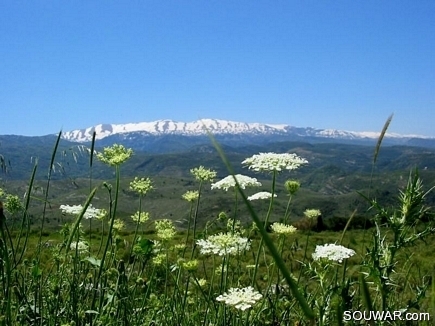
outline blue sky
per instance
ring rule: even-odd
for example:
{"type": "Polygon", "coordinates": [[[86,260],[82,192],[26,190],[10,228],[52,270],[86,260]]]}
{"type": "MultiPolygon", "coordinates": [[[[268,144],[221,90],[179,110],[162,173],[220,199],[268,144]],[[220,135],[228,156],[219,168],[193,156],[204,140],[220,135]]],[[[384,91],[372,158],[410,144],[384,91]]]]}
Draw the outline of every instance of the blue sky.
{"type": "Polygon", "coordinates": [[[329,128],[359,131],[379,131],[390,113],[395,113],[389,132],[435,136],[435,1],[348,1],[202,1],[48,1],[0,1],[0,111],[0,134],[43,135],[87,127],[101,123],[124,123],[170,119],[187,122],[203,118],[214,118],[238,121],[286,124],[302,127],[329,128]]]}

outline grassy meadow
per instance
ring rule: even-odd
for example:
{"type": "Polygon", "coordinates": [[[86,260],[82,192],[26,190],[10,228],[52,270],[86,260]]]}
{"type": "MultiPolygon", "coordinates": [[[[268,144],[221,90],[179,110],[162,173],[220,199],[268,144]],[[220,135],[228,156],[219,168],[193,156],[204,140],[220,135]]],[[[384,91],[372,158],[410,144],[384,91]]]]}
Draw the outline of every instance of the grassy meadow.
{"type": "MultiPolygon", "coordinates": [[[[369,217],[361,217],[356,210],[343,204],[340,210],[346,217],[340,231],[331,231],[318,204],[322,202],[292,177],[295,171],[304,169],[310,162],[295,154],[261,153],[245,159],[242,169],[258,174],[258,179],[234,172],[223,151],[215,144],[227,171],[227,178],[217,178],[216,171],[206,166],[191,168],[188,177],[159,177],[154,180],[142,175],[132,178],[123,177],[125,164],[132,156],[132,150],[116,144],[96,153],[92,145],[89,150],[88,177],[72,180],[51,180],[58,141],[55,146],[46,180],[36,179],[37,161],[27,183],[16,183],[14,188],[1,187],[0,241],[0,325],[133,325],[433,325],[435,316],[435,293],[433,249],[435,245],[435,217],[433,208],[427,200],[432,189],[417,170],[411,170],[391,204],[377,201],[377,186],[382,187],[382,176],[374,174],[370,182],[371,192],[346,194],[362,209],[369,212],[369,217]],[[101,180],[91,177],[96,160],[113,170],[113,179],[101,180]],[[351,228],[356,219],[367,227],[351,228]],[[384,318],[374,317],[373,312],[385,312],[384,318]]],[[[382,136],[375,151],[373,162],[375,167],[382,136]]]]}

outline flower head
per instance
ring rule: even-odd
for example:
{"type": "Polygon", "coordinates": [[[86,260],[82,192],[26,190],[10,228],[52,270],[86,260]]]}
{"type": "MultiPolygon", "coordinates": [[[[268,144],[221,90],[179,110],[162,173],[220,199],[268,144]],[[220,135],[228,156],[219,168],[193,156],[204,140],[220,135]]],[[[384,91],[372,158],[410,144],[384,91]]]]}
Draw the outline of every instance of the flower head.
{"type": "Polygon", "coordinates": [[[217,175],[216,171],[209,169],[207,169],[203,166],[199,166],[201,167],[191,169],[190,171],[197,181],[208,181],[212,182],[213,180],[216,176],[217,175]]]}
{"type": "Polygon", "coordinates": [[[133,154],[133,150],[131,149],[127,149],[122,145],[118,144],[114,144],[113,146],[104,148],[102,153],[97,153],[97,158],[104,163],[109,165],[112,166],[116,166],[120,165],[130,158],[133,154]]]}
{"type": "Polygon", "coordinates": [[[134,215],[131,216],[132,220],[137,223],[141,224],[144,223],[149,220],[150,214],[147,212],[141,212],[137,211],[134,215]]]}
{"type": "Polygon", "coordinates": [[[281,223],[276,222],[271,225],[271,228],[273,232],[278,234],[285,235],[291,234],[296,232],[297,229],[293,226],[292,225],[288,225],[281,223]]]}
{"type": "Polygon", "coordinates": [[[202,278],[200,279],[198,279],[198,285],[202,288],[206,286],[207,282],[207,280],[202,278]]]}
{"type": "Polygon", "coordinates": [[[162,265],[165,261],[167,256],[166,255],[165,253],[159,253],[154,257],[153,257],[152,261],[154,265],[158,266],[162,265]]]}
{"type": "Polygon", "coordinates": [[[317,209],[306,209],[304,212],[305,217],[307,217],[309,219],[314,219],[320,216],[321,215],[321,211],[317,209]]]}
{"type": "Polygon", "coordinates": [[[182,195],[182,198],[189,202],[193,202],[199,198],[199,193],[196,189],[195,191],[188,191],[182,195]]]}
{"type": "Polygon", "coordinates": [[[221,295],[216,298],[217,301],[223,302],[228,305],[236,308],[243,311],[249,308],[262,298],[262,295],[252,287],[250,285],[249,287],[238,289],[240,288],[230,288],[228,292],[221,295]]]}
{"type": "Polygon", "coordinates": [[[125,224],[122,220],[118,218],[119,219],[115,219],[113,223],[113,229],[119,231],[121,231],[123,228],[124,230],[125,224]]]}
{"type": "Polygon", "coordinates": [[[77,241],[79,242],[71,242],[70,247],[71,250],[76,250],[76,248],[79,253],[86,252],[90,249],[89,248],[88,244],[82,241],[77,241]]]}
{"type": "Polygon", "coordinates": [[[6,201],[4,205],[5,209],[12,214],[16,213],[22,210],[23,208],[22,202],[21,201],[18,196],[9,194],[7,194],[6,197],[6,201]]]}
{"type": "Polygon", "coordinates": [[[157,237],[163,240],[168,240],[172,239],[175,235],[176,233],[175,228],[172,221],[167,219],[165,219],[161,220],[155,221],[155,226],[157,233],[157,237]]]}
{"type": "MultiPolygon", "coordinates": [[[[85,213],[83,217],[86,219],[96,218],[100,219],[103,215],[107,214],[107,211],[100,209],[94,208],[91,203],[87,208],[85,213]]],[[[61,205],[60,208],[64,214],[76,215],[80,214],[83,209],[83,205],[71,205],[73,206],[67,205],[61,205]]]]}
{"type": "Polygon", "coordinates": [[[347,248],[343,246],[334,244],[326,244],[322,246],[317,244],[315,251],[312,255],[313,259],[317,261],[321,259],[325,259],[341,263],[343,259],[347,259],[354,255],[355,255],[355,251],[347,248]]]}
{"type": "Polygon", "coordinates": [[[308,161],[300,157],[295,154],[285,153],[280,154],[274,153],[260,153],[252,156],[252,157],[246,159],[241,163],[248,167],[248,168],[258,172],[279,172],[283,170],[293,170],[298,168],[302,165],[308,163],[308,161]]]}
{"type": "Polygon", "coordinates": [[[235,233],[220,233],[218,234],[209,236],[206,241],[203,239],[197,240],[197,243],[201,248],[200,252],[203,254],[207,254],[211,253],[221,256],[228,254],[236,254],[243,250],[248,250],[250,247],[250,243],[248,239],[240,236],[235,233]]]}
{"type": "Polygon", "coordinates": [[[236,178],[240,188],[244,189],[247,187],[254,187],[263,185],[259,182],[258,182],[256,178],[252,178],[248,176],[238,174],[233,177],[234,176],[230,175],[219,181],[211,184],[211,189],[222,189],[226,191],[230,188],[236,186],[236,181],[235,183],[234,177],[236,178]]]}
{"type": "Polygon", "coordinates": [[[300,187],[300,183],[298,181],[294,180],[287,180],[284,185],[286,189],[290,195],[294,195],[299,189],[300,187]]]}
{"type": "Polygon", "coordinates": [[[130,182],[130,189],[136,192],[141,196],[143,196],[153,189],[152,183],[151,179],[147,178],[141,178],[135,177],[135,179],[134,180],[130,182]]]}
{"type": "Polygon", "coordinates": [[[181,266],[185,269],[189,271],[193,271],[197,269],[198,265],[198,260],[194,259],[196,260],[191,260],[184,262],[181,263],[181,266]]]}
{"type": "MultiPolygon", "coordinates": [[[[269,192],[259,192],[253,195],[248,197],[247,199],[251,201],[253,200],[266,199],[270,199],[272,196],[273,195],[269,192]]],[[[275,195],[274,193],[274,197],[277,197],[276,193],[275,195]]]]}
{"type": "Polygon", "coordinates": [[[240,220],[235,220],[231,218],[230,217],[227,221],[227,230],[233,233],[238,233],[242,235],[243,235],[245,231],[243,228],[240,220]]]}

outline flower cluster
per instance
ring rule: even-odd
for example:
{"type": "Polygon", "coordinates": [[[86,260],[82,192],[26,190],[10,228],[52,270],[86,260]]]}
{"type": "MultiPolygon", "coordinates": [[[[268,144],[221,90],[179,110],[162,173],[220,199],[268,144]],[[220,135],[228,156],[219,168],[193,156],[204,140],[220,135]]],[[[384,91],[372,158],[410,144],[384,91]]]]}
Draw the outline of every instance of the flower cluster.
{"type": "Polygon", "coordinates": [[[209,236],[206,241],[203,239],[197,240],[197,243],[201,248],[200,252],[203,254],[210,254],[208,253],[216,254],[220,256],[223,256],[227,254],[236,254],[243,250],[248,250],[250,247],[250,243],[247,238],[241,237],[237,234],[229,233],[221,233],[209,236]]]}
{"type": "Polygon", "coordinates": [[[240,220],[236,220],[229,218],[227,221],[227,230],[232,232],[233,233],[238,233],[242,235],[243,235],[245,231],[243,228],[240,220]]]}
{"type": "Polygon", "coordinates": [[[294,195],[299,189],[300,187],[300,183],[298,181],[294,180],[287,180],[284,185],[286,189],[289,193],[290,195],[294,195]]]}
{"type": "Polygon", "coordinates": [[[152,183],[151,179],[147,178],[141,178],[135,177],[135,179],[134,180],[130,182],[130,189],[136,192],[141,196],[145,196],[147,193],[153,189],[152,183]]]}
{"type": "Polygon", "coordinates": [[[246,159],[241,163],[248,167],[248,168],[258,172],[279,172],[283,170],[294,170],[298,168],[302,165],[308,163],[308,161],[300,157],[295,154],[285,153],[281,154],[273,153],[260,153],[252,156],[252,157],[246,159]]]}
{"type": "MultiPolygon", "coordinates": [[[[269,192],[259,192],[255,194],[248,197],[247,199],[251,201],[253,200],[266,199],[270,199],[272,196],[273,195],[269,192]]],[[[274,197],[277,197],[276,193],[275,195],[274,193],[274,197]]]]}
{"type": "Polygon", "coordinates": [[[176,233],[175,228],[171,220],[165,219],[161,220],[155,221],[155,226],[157,233],[157,237],[163,240],[168,240],[172,239],[175,235],[176,233]]]}
{"type": "Polygon", "coordinates": [[[190,171],[197,181],[207,181],[212,182],[215,177],[216,177],[217,173],[214,171],[210,169],[207,169],[203,166],[199,166],[201,167],[191,169],[190,171]]]}
{"type": "Polygon", "coordinates": [[[230,288],[228,292],[221,295],[216,298],[217,301],[223,302],[228,305],[236,308],[243,311],[249,308],[262,298],[262,295],[252,287],[250,285],[249,287],[238,289],[240,288],[230,288]]]}
{"type": "Polygon", "coordinates": [[[196,260],[191,260],[184,262],[181,263],[181,266],[185,269],[189,271],[193,271],[197,269],[198,267],[198,260],[194,259],[196,260]]]}
{"type": "Polygon", "coordinates": [[[196,189],[195,191],[188,191],[182,195],[182,198],[189,202],[193,202],[199,198],[199,193],[196,189]]]}
{"type": "Polygon", "coordinates": [[[122,220],[118,218],[119,219],[115,219],[113,223],[113,229],[117,231],[120,231],[125,228],[125,224],[122,220]]]}
{"type": "Polygon", "coordinates": [[[159,266],[163,264],[166,260],[167,259],[167,255],[164,253],[158,253],[157,255],[153,257],[152,261],[154,265],[159,266]]]}
{"type": "MultiPolygon", "coordinates": [[[[101,219],[102,215],[108,214],[105,210],[94,208],[91,203],[87,208],[85,213],[83,217],[86,219],[96,218],[101,219]]],[[[71,205],[73,206],[67,205],[61,205],[60,208],[64,214],[76,215],[80,214],[83,209],[83,205],[71,205]]]]}
{"type": "Polygon", "coordinates": [[[257,187],[263,185],[259,182],[258,182],[256,178],[252,178],[248,176],[238,174],[233,177],[234,176],[230,175],[219,181],[211,184],[211,189],[222,189],[226,191],[230,188],[236,186],[236,181],[235,183],[234,177],[236,178],[240,188],[244,189],[247,187],[257,187]]]}
{"type": "Polygon", "coordinates": [[[12,214],[20,212],[23,208],[22,202],[21,201],[18,196],[9,194],[7,194],[6,197],[6,201],[4,205],[5,209],[12,214]]]}
{"type": "Polygon", "coordinates": [[[88,244],[82,241],[77,241],[79,242],[71,242],[70,247],[71,250],[76,250],[81,253],[83,252],[87,252],[89,249],[89,248],[88,244]]]}
{"type": "Polygon", "coordinates": [[[133,149],[126,149],[123,145],[117,144],[115,144],[111,147],[106,147],[104,148],[102,153],[97,153],[97,158],[104,163],[109,165],[112,166],[119,166],[131,157],[133,153],[133,149]]]}
{"type": "Polygon", "coordinates": [[[313,259],[317,261],[321,259],[326,259],[332,261],[336,261],[341,263],[343,259],[347,259],[354,255],[355,255],[355,251],[347,248],[343,246],[334,244],[326,244],[322,246],[317,244],[315,251],[312,255],[313,259]]]}
{"type": "Polygon", "coordinates": [[[150,214],[147,212],[141,212],[137,211],[134,215],[131,216],[132,220],[137,223],[141,224],[144,223],[149,220],[150,214]]]}
{"type": "Polygon", "coordinates": [[[321,215],[321,211],[317,209],[306,209],[304,212],[305,217],[307,217],[309,219],[314,219],[320,216],[321,215]]]}
{"type": "Polygon", "coordinates": [[[296,232],[297,229],[293,226],[292,225],[288,225],[281,223],[276,222],[271,225],[271,228],[274,233],[285,235],[291,234],[296,232]]]}

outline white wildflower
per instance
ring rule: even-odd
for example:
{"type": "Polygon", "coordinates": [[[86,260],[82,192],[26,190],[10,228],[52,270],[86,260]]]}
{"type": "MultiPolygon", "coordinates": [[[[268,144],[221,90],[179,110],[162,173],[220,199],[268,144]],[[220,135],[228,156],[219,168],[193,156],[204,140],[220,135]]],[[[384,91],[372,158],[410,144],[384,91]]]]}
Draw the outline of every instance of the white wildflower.
{"type": "Polygon", "coordinates": [[[133,150],[125,148],[123,145],[117,144],[112,145],[114,146],[109,147],[105,147],[101,153],[97,153],[97,158],[104,163],[109,165],[112,166],[118,166],[120,165],[130,158],[133,154],[133,150]]]}
{"type": "Polygon", "coordinates": [[[132,220],[137,223],[142,224],[140,223],[144,223],[149,220],[150,214],[147,212],[141,212],[137,211],[134,215],[131,215],[132,220]]]}
{"type": "Polygon", "coordinates": [[[172,221],[167,219],[163,219],[161,220],[155,221],[155,225],[157,236],[160,239],[165,241],[170,240],[176,235],[176,231],[172,221]]]}
{"type": "Polygon", "coordinates": [[[202,288],[206,286],[207,282],[207,280],[202,278],[198,280],[198,285],[202,288]]]}
{"type": "Polygon", "coordinates": [[[215,178],[217,173],[213,170],[209,169],[207,169],[203,166],[199,166],[198,168],[194,168],[190,170],[191,174],[195,177],[196,180],[201,182],[204,181],[212,182],[214,178],[215,178]]]}
{"type": "MultiPolygon", "coordinates": [[[[247,199],[251,201],[253,200],[266,199],[270,199],[272,196],[273,195],[269,192],[259,192],[255,194],[248,197],[247,199]]],[[[276,193],[275,195],[274,193],[274,197],[277,197],[276,193]]]]}
{"type": "Polygon", "coordinates": [[[189,202],[193,202],[197,200],[199,197],[199,193],[196,189],[195,191],[188,191],[182,195],[182,198],[189,202]]]}
{"type": "Polygon", "coordinates": [[[321,211],[317,209],[306,209],[304,212],[305,217],[307,217],[309,219],[314,219],[320,216],[321,215],[321,211]]]}
{"type": "MultiPolygon", "coordinates": [[[[235,177],[240,187],[240,188],[244,189],[247,187],[255,187],[263,185],[259,182],[258,182],[256,178],[252,178],[248,176],[237,174],[235,177]]],[[[231,175],[230,175],[215,183],[211,183],[211,189],[222,189],[226,191],[228,191],[229,188],[237,186],[233,176],[231,175]]]]}
{"type": "Polygon", "coordinates": [[[294,170],[298,168],[302,165],[308,163],[307,159],[302,158],[295,154],[285,153],[281,154],[273,153],[260,153],[252,156],[252,157],[246,159],[241,163],[249,167],[248,168],[258,172],[279,172],[285,170],[294,170]]]}
{"type": "MultiPolygon", "coordinates": [[[[83,209],[83,205],[71,205],[73,206],[67,205],[61,205],[60,208],[64,214],[76,215],[80,214],[83,209]]],[[[105,212],[100,209],[94,208],[91,203],[87,208],[85,213],[83,217],[86,219],[96,218],[102,216],[100,215],[105,212]]]]}
{"type": "Polygon", "coordinates": [[[221,256],[228,254],[236,254],[243,250],[249,250],[250,246],[250,242],[247,238],[241,237],[237,234],[227,233],[220,233],[218,234],[209,236],[206,241],[203,239],[197,240],[197,244],[201,247],[201,254],[207,254],[211,253],[221,256]]]}
{"type": "Polygon", "coordinates": [[[228,305],[234,307],[243,311],[249,308],[262,298],[262,295],[252,287],[250,285],[249,287],[238,289],[240,288],[230,288],[228,292],[221,295],[216,298],[217,301],[223,302],[228,305]]]}
{"type": "Polygon", "coordinates": [[[88,244],[82,241],[78,241],[80,242],[71,242],[70,247],[71,250],[76,250],[76,248],[78,252],[84,252],[88,251],[89,247],[88,244]]]}
{"type": "Polygon", "coordinates": [[[271,228],[274,233],[281,234],[291,234],[296,232],[297,228],[291,225],[288,225],[281,223],[276,222],[271,225],[271,228]]]}
{"type": "Polygon", "coordinates": [[[349,258],[354,255],[355,255],[355,251],[351,249],[349,249],[343,246],[334,244],[326,244],[322,246],[321,245],[317,245],[315,251],[312,255],[313,259],[317,261],[323,258],[341,263],[343,259],[345,259],[349,258]]]}

